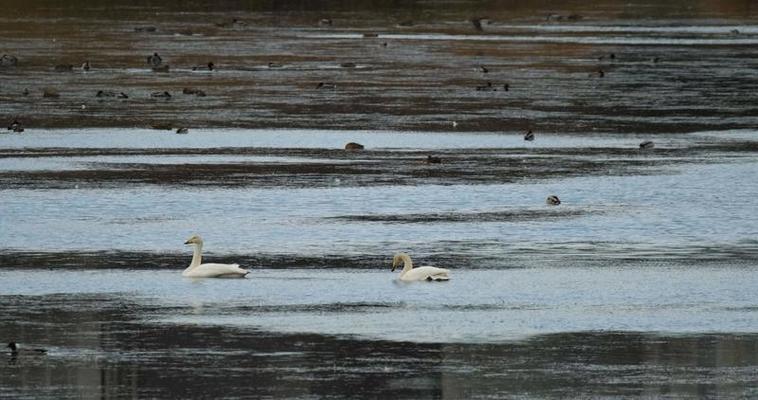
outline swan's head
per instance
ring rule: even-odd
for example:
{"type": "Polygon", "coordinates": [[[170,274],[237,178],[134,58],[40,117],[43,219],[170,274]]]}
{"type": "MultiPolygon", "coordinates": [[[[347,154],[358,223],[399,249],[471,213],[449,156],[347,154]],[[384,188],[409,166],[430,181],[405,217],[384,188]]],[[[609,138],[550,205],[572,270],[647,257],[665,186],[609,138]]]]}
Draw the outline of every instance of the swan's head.
{"type": "Polygon", "coordinates": [[[197,244],[202,245],[203,242],[200,236],[196,234],[192,236],[183,244],[188,245],[195,245],[197,244]]]}
{"type": "Polygon", "coordinates": [[[393,271],[394,272],[397,267],[405,264],[404,257],[404,256],[407,257],[407,254],[403,253],[398,253],[394,255],[392,265],[391,271],[393,271]]]}

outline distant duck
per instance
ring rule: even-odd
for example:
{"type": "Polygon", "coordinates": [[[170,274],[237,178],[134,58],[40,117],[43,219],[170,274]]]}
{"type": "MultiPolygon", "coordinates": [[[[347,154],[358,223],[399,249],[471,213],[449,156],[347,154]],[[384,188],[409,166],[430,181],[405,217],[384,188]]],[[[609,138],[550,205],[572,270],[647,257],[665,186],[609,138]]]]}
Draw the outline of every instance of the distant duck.
{"type": "Polygon", "coordinates": [[[655,147],[654,142],[649,140],[648,141],[644,141],[639,144],[639,148],[642,149],[651,149],[655,147]]]}
{"type": "Polygon", "coordinates": [[[128,95],[123,92],[119,92],[119,93],[116,97],[120,99],[128,99],[129,97],[128,95]]]}
{"type": "Polygon", "coordinates": [[[59,64],[54,67],[54,71],[57,72],[69,72],[73,71],[73,65],[71,64],[59,64]]]}
{"type": "Polygon", "coordinates": [[[739,35],[740,33],[741,32],[737,29],[733,29],[729,32],[734,35],[739,35]]]}
{"type": "Polygon", "coordinates": [[[147,63],[150,67],[154,68],[158,67],[162,65],[162,59],[158,53],[154,51],[154,54],[147,57],[147,63]]]}
{"type": "Polygon", "coordinates": [[[593,77],[597,77],[602,78],[605,76],[605,72],[601,69],[599,69],[590,75],[593,77]]]}
{"type": "Polygon", "coordinates": [[[427,163],[432,164],[440,164],[441,162],[441,158],[436,156],[428,155],[426,161],[427,163]]]}
{"type": "MultiPolygon", "coordinates": [[[[609,59],[614,60],[616,58],[615,53],[610,53],[608,56],[609,59]]],[[[599,57],[598,60],[602,60],[601,61],[605,59],[606,55],[603,55],[599,57]]]]}
{"type": "Polygon", "coordinates": [[[59,98],[60,96],[59,92],[55,89],[51,88],[45,88],[43,91],[43,98],[59,98]]]}
{"type": "Polygon", "coordinates": [[[483,31],[482,22],[482,18],[473,18],[469,20],[472,24],[475,30],[481,32],[483,31]]]}
{"type": "Polygon", "coordinates": [[[653,57],[651,60],[652,63],[658,63],[660,61],[660,57],[653,57]]]}
{"type": "Polygon", "coordinates": [[[195,95],[199,97],[205,97],[206,93],[202,90],[194,88],[184,88],[183,90],[183,94],[190,95],[195,95]]]}
{"type": "Polygon", "coordinates": [[[187,134],[189,131],[187,127],[179,127],[181,128],[177,128],[176,133],[177,134],[187,134]]]}
{"type": "Polygon", "coordinates": [[[139,33],[147,32],[152,33],[157,31],[157,28],[154,26],[145,26],[143,27],[135,27],[134,30],[136,32],[141,32],[139,33]]]}
{"type": "Polygon", "coordinates": [[[509,91],[509,84],[507,83],[506,82],[503,86],[503,90],[505,91],[509,91]]]}
{"type": "Polygon", "coordinates": [[[535,136],[532,130],[528,130],[528,131],[524,136],[524,140],[527,141],[534,141],[535,137],[535,136]]]}
{"type": "Polygon", "coordinates": [[[487,66],[481,65],[480,64],[479,68],[481,72],[486,74],[487,73],[489,72],[488,68],[485,67],[487,66]]]}
{"type": "Polygon", "coordinates": [[[193,66],[192,69],[194,71],[214,71],[215,69],[215,65],[213,62],[209,62],[205,65],[193,66]]]}
{"type": "Polygon", "coordinates": [[[378,34],[376,33],[363,33],[362,37],[363,36],[365,38],[377,38],[378,36],[378,34]]]}
{"type": "Polygon", "coordinates": [[[91,67],[89,61],[87,60],[82,64],[81,69],[85,72],[86,72],[90,71],[91,67]]]}
{"type": "Polygon", "coordinates": [[[28,96],[30,93],[28,89],[29,88],[25,88],[22,93],[23,96],[28,96]]]}
{"type": "Polygon", "coordinates": [[[268,68],[282,68],[283,66],[284,65],[280,63],[270,62],[268,64],[268,68]]]}
{"type": "Polygon", "coordinates": [[[0,58],[0,67],[15,67],[18,65],[18,61],[17,57],[5,54],[0,58]]]}
{"type": "Polygon", "coordinates": [[[336,89],[336,84],[331,82],[319,82],[316,87],[316,89],[336,89]]]}
{"type": "Polygon", "coordinates": [[[151,93],[151,97],[156,98],[160,98],[169,99],[172,97],[170,93],[166,91],[157,91],[159,92],[155,92],[151,93]]]}
{"type": "Polygon", "coordinates": [[[496,91],[497,89],[492,84],[492,82],[488,81],[487,81],[485,85],[481,85],[476,87],[476,90],[479,91],[496,91]]]}
{"type": "Polygon", "coordinates": [[[324,18],[319,21],[319,25],[324,26],[332,26],[333,23],[332,19],[328,18],[324,18]]]}
{"type": "Polygon", "coordinates": [[[364,146],[358,143],[354,142],[350,142],[345,145],[345,150],[354,151],[359,150],[363,150],[364,148],[364,146]]]}
{"type": "Polygon", "coordinates": [[[346,63],[341,63],[340,66],[344,68],[352,68],[356,67],[356,64],[351,62],[344,62],[346,63]]]}
{"type": "Polygon", "coordinates": [[[117,95],[115,92],[111,91],[106,91],[100,90],[96,93],[96,97],[101,98],[109,98],[116,97],[117,95]]]}
{"type": "Polygon", "coordinates": [[[549,205],[554,205],[552,206],[560,205],[561,203],[560,199],[555,195],[551,195],[546,198],[546,204],[549,205]]]}
{"type": "Polygon", "coordinates": [[[13,132],[20,133],[24,131],[24,129],[20,122],[16,119],[14,119],[9,125],[6,130],[9,130],[13,132]]]}
{"type": "Polygon", "coordinates": [[[14,342],[10,342],[7,346],[11,351],[11,356],[42,356],[48,354],[46,349],[37,348],[25,349],[21,348],[14,342]]]}

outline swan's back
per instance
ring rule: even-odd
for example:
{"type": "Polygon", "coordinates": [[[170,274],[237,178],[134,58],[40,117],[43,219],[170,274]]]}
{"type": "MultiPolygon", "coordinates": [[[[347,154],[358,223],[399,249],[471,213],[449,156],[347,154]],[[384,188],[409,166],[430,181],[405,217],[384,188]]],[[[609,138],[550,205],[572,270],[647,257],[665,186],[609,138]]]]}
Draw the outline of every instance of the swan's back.
{"type": "Polygon", "coordinates": [[[191,277],[214,278],[242,278],[250,272],[241,268],[240,268],[238,264],[223,264],[209,263],[207,264],[202,264],[189,271],[184,271],[183,276],[191,277]]]}
{"type": "Polygon", "coordinates": [[[449,280],[449,270],[442,268],[435,267],[429,266],[420,266],[422,267],[417,267],[410,270],[401,276],[400,279],[406,281],[418,281],[422,280],[441,281],[445,281],[449,280]]]}

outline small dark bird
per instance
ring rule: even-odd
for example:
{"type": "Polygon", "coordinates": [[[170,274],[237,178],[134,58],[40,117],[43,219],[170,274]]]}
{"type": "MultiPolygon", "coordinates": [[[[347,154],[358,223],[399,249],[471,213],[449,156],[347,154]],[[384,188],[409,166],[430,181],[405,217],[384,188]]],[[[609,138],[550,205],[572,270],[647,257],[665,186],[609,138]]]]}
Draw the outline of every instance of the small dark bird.
{"type": "Polygon", "coordinates": [[[184,127],[179,127],[181,128],[177,128],[176,133],[177,134],[187,134],[188,132],[188,128],[184,127]]]}
{"type": "Polygon", "coordinates": [[[279,68],[283,67],[283,65],[279,63],[269,62],[268,64],[268,68],[279,68]]]}
{"type": "Polygon", "coordinates": [[[213,71],[215,68],[215,64],[212,62],[210,62],[205,65],[195,66],[192,67],[193,72],[194,71],[213,71]]]}
{"type": "Polygon", "coordinates": [[[171,94],[169,92],[165,91],[162,92],[158,91],[160,92],[155,92],[151,93],[151,97],[156,98],[162,98],[169,99],[171,98],[171,94]]]}
{"type": "Polygon", "coordinates": [[[99,90],[96,95],[96,97],[100,98],[107,97],[116,97],[116,93],[112,91],[107,91],[99,90]]]}
{"type": "Polygon", "coordinates": [[[14,132],[23,132],[23,128],[20,123],[17,119],[14,119],[9,125],[6,130],[10,130],[14,132]]]}
{"type": "Polygon", "coordinates": [[[561,204],[561,203],[560,199],[556,196],[555,195],[551,195],[546,198],[546,204],[556,206],[561,204]]]}
{"type": "Polygon", "coordinates": [[[655,57],[651,59],[651,62],[653,63],[657,63],[661,60],[660,59],[659,57],[655,57]]]}
{"type": "Polygon", "coordinates": [[[594,75],[601,78],[605,76],[605,72],[601,69],[598,69],[594,75]]]}
{"type": "Polygon", "coordinates": [[[0,58],[0,67],[16,67],[18,63],[18,61],[17,57],[5,54],[0,58]]]}
{"type": "Polygon", "coordinates": [[[503,85],[503,90],[505,91],[509,91],[509,84],[507,83],[503,85]]]}
{"type": "Polygon", "coordinates": [[[484,66],[482,65],[479,66],[481,72],[486,74],[487,73],[490,71],[484,66]]]}
{"type": "Polygon", "coordinates": [[[485,85],[481,85],[476,87],[476,90],[479,91],[496,91],[496,89],[489,80],[485,85]]]}
{"type": "Polygon", "coordinates": [[[25,88],[23,92],[22,93],[23,96],[28,96],[30,93],[28,89],[29,88],[25,88]]]}
{"type": "Polygon", "coordinates": [[[333,22],[330,18],[324,18],[319,21],[319,25],[324,26],[332,26],[333,22]]]}
{"type": "Polygon", "coordinates": [[[147,61],[148,65],[154,68],[161,66],[162,62],[162,58],[159,56],[157,52],[156,52],[152,55],[147,57],[147,61]]]}
{"type": "Polygon", "coordinates": [[[129,97],[128,95],[123,92],[120,92],[117,96],[117,98],[122,99],[128,99],[129,97]]]}
{"type": "Polygon", "coordinates": [[[427,158],[426,162],[432,164],[439,164],[441,163],[441,159],[440,158],[436,156],[428,155],[427,158]]]}
{"type": "Polygon", "coordinates": [[[336,85],[335,83],[327,82],[319,82],[316,87],[316,89],[336,89],[336,85]]]}
{"type": "Polygon", "coordinates": [[[346,63],[341,63],[340,66],[344,68],[352,68],[356,67],[356,64],[351,62],[344,62],[346,63]]]}
{"type": "Polygon", "coordinates": [[[11,349],[11,356],[28,355],[37,355],[39,356],[47,354],[47,350],[39,348],[29,349],[20,349],[15,342],[10,342],[6,347],[11,349]]]}
{"type": "Polygon", "coordinates": [[[89,61],[87,60],[82,64],[81,69],[86,72],[90,71],[91,67],[89,61]]]}
{"type": "Polygon", "coordinates": [[[469,20],[472,24],[475,30],[479,31],[479,32],[483,31],[482,25],[481,22],[482,18],[473,18],[469,20]]]}
{"type": "Polygon", "coordinates": [[[533,141],[535,138],[535,136],[531,129],[524,135],[524,140],[527,141],[533,141]]]}
{"type": "Polygon", "coordinates": [[[355,151],[356,150],[363,150],[364,148],[364,146],[358,143],[354,142],[350,142],[345,145],[345,150],[355,151]]]}
{"type": "Polygon", "coordinates": [[[650,149],[654,148],[654,144],[653,142],[648,140],[649,141],[644,141],[639,144],[639,148],[642,149],[650,149]]]}

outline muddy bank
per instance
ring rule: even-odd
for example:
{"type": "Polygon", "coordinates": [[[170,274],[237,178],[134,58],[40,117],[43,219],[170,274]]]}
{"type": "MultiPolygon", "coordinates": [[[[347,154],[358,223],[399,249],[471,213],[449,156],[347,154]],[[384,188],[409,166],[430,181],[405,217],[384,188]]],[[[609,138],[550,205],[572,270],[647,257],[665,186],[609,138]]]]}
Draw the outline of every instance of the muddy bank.
{"type": "Polygon", "coordinates": [[[755,31],[740,26],[756,22],[755,10],[740,1],[670,4],[610,1],[588,4],[572,2],[566,4],[462,1],[440,7],[422,2],[397,3],[367,2],[360,7],[342,2],[289,2],[285,3],[227,2],[206,6],[171,1],[137,6],[116,1],[109,9],[87,5],[11,2],[0,25],[0,36],[7,38],[1,52],[17,57],[17,65],[0,68],[2,118],[19,117],[27,127],[148,127],[154,125],[205,127],[367,129],[489,131],[519,132],[528,129],[560,133],[677,132],[755,127],[758,122],[755,111],[756,78],[753,67],[758,56],[755,31]],[[145,59],[158,51],[169,72],[152,72],[145,59]],[[670,26],[691,25],[693,29],[684,32],[670,26]],[[153,93],[169,92],[171,98],[156,98],[153,93]],[[101,91],[125,96],[96,96],[101,91]],[[86,71],[79,67],[87,60],[91,67],[86,71]]]}

